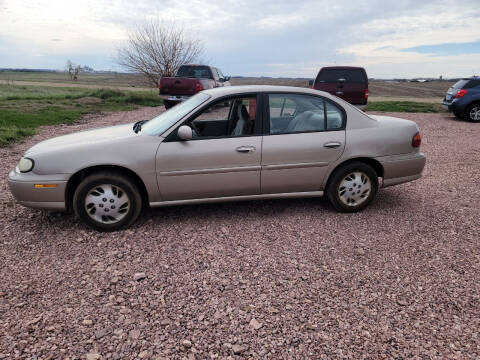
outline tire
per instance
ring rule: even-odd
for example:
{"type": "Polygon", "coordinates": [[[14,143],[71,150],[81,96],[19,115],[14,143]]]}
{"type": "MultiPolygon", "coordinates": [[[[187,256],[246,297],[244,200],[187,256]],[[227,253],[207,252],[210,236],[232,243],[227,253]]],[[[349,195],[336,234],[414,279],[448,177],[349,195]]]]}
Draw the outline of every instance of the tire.
{"type": "Polygon", "coordinates": [[[360,211],[367,207],[374,199],[378,190],[378,175],[372,167],[362,162],[351,162],[340,167],[334,171],[329,180],[327,187],[327,196],[332,206],[339,212],[355,212],[360,211]]]}
{"type": "Polygon", "coordinates": [[[141,212],[142,208],[142,198],[138,188],[132,180],[120,173],[108,171],[104,171],[87,176],[78,186],[75,191],[73,199],[73,209],[77,217],[90,227],[98,231],[106,232],[119,230],[128,227],[137,219],[141,212]]]}
{"type": "Polygon", "coordinates": [[[480,103],[473,103],[466,108],[464,115],[464,117],[466,121],[475,122],[480,122],[480,103]]]}

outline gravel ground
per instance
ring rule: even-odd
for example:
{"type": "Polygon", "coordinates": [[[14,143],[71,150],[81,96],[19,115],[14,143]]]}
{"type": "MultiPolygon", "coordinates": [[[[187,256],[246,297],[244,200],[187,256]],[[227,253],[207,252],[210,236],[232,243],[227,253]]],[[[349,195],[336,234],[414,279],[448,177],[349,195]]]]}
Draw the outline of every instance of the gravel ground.
{"type": "Polygon", "coordinates": [[[423,149],[428,159],[423,179],[382,190],[374,204],[359,214],[339,214],[331,210],[326,201],[315,199],[283,200],[219,204],[165,208],[148,211],[136,225],[125,231],[107,234],[93,232],[74,220],[71,215],[57,217],[15,205],[7,187],[6,176],[26,148],[44,138],[93,127],[143,119],[158,113],[159,109],[147,108],[131,112],[89,117],[77,125],[42,128],[36,136],[14,146],[0,149],[0,359],[204,359],[208,358],[327,359],[478,359],[480,355],[480,230],[480,125],[459,121],[446,114],[392,114],[417,121],[424,136],[423,149]]]}

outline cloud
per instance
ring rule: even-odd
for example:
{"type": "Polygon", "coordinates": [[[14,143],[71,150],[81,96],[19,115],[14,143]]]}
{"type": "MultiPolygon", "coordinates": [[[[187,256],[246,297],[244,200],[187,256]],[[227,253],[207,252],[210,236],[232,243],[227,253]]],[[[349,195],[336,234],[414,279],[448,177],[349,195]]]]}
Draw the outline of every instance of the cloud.
{"type": "Polygon", "coordinates": [[[443,52],[424,53],[420,47],[449,43],[468,43],[480,40],[480,27],[471,25],[477,23],[480,16],[478,0],[460,3],[451,0],[421,2],[410,0],[391,2],[372,0],[354,6],[348,0],[300,0],[295,2],[288,0],[208,0],[165,1],[147,0],[118,0],[114,2],[106,0],[85,0],[80,3],[72,0],[29,0],[27,4],[13,0],[0,0],[0,10],[2,5],[8,10],[0,12],[0,51],[3,55],[1,43],[10,43],[9,56],[0,58],[0,66],[22,67],[26,64],[39,64],[32,67],[47,67],[62,68],[67,57],[78,63],[83,59],[92,63],[84,63],[99,69],[115,69],[113,61],[117,49],[127,37],[127,30],[144,21],[158,18],[184,26],[191,35],[202,40],[207,50],[206,57],[228,74],[235,75],[313,77],[321,66],[336,64],[365,66],[371,77],[395,77],[434,76],[439,72],[460,77],[466,69],[480,66],[477,57],[460,58],[443,52]],[[41,59],[34,54],[50,54],[41,59]],[[459,64],[454,69],[451,62],[459,64]]]}

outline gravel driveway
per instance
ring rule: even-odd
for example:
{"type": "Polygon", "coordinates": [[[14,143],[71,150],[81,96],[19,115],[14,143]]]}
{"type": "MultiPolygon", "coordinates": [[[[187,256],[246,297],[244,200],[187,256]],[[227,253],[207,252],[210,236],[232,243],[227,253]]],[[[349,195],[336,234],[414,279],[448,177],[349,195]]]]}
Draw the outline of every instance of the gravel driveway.
{"type": "Polygon", "coordinates": [[[337,214],[324,200],[314,199],[230,203],[164,208],[148,211],[132,229],[105,235],[88,230],[70,215],[57,217],[16,205],[8,190],[6,178],[24,150],[41,139],[87,128],[144,119],[158,113],[158,108],[146,108],[132,112],[89,117],[77,125],[42,128],[36,136],[14,146],[0,149],[0,359],[198,359],[243,357],[257,359],[479,359],[480,350],[480,125],[459,121],[446,114],[393,114],[418,121],[424,138],[422,149],[428,156],[423,179],[380,191],[374,204],[359,214],[337,214]]]}

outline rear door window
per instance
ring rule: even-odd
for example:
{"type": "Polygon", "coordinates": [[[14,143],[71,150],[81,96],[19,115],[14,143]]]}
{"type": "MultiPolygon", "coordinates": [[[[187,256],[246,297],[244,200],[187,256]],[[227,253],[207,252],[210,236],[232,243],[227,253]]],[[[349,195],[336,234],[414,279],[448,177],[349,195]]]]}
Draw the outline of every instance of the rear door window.
{"type": "Polygon", "coordinates": [[[338,106],[331,102],[315,96],[296,94],[269,94],[269,118],[270,134],[285,134],[331,130],[338,130],[343,128],[344,124],[344,113],[338,106]]]}

